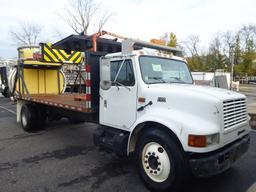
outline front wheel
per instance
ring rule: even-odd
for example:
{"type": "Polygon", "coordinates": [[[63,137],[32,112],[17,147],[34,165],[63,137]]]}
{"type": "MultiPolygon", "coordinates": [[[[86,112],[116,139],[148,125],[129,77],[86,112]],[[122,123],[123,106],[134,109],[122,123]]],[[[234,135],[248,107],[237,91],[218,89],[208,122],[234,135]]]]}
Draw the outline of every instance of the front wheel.
{"type": "Polygon", "coordinates": [[[159,130],[153,129],[143,134],[137,147],[137,151],[136,155],[138,170],[141,177],[144,182],[149,189],[156,191],[179,191],[183,187],[186,180],[188,170],[186,168],[187,166],[185,157],[180,146],[176,143],[172,137],[165,133],[159,130]]]}

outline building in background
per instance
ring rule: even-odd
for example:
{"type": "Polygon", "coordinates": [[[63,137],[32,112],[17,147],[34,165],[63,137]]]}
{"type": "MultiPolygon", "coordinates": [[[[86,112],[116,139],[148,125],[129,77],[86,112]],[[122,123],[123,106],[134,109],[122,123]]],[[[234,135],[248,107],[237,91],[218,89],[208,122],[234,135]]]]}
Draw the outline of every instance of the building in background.
{"type": "Polygon", "coordinates": [[[224,72],[224,70],[220,70],[220,69],[213,72],[192,72],[192,75],[195,82],[195,84],[200,85],[204,85],[211,86],[228,89],[230,88],[230,73],[228,72],[224,72]]]}

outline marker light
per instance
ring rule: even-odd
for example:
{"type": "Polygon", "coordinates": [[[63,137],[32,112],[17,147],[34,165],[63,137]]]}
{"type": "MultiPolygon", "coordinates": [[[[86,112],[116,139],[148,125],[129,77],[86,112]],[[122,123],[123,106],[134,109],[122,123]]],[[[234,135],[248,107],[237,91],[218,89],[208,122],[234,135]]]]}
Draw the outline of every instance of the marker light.
{"type": "Polygon", "coordinates": [[[218,144],[219,142],[219,134],[214,134],[210,135],[189,135],[188,140],[188,145],[192,147],[206,147],[211,145],[218,144]]]}

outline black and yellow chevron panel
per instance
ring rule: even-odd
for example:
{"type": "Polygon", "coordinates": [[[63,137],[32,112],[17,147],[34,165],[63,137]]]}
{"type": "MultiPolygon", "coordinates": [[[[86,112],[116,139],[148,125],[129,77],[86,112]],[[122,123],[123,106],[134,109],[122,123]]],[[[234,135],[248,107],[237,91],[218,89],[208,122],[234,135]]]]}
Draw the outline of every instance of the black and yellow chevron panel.
{"type": "Polygon", "coordinates": [[[81,52],[76,51],[72,51],[71,54],[67,54],[64,50],[52,49],[50,43],[41,43],[40,46],[41,46],[42,62],[55,63],[72,64],[79,64],[83,62],[83,57],[81,53],[81,52]]]}

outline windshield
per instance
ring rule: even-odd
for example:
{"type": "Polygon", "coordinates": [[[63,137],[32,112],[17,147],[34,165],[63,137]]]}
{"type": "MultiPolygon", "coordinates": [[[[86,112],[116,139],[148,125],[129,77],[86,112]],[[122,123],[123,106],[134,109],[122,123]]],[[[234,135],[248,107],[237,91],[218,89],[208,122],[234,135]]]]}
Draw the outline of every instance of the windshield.
{"type": "Polygon", "coordinates": [[[140,56],[140,65],[143,81],[148,84],[159,83],[183,83],[192,84],[193,82],[190,72],[185,62],[166,58],[155,57],[149,56],[140,56]]]}

